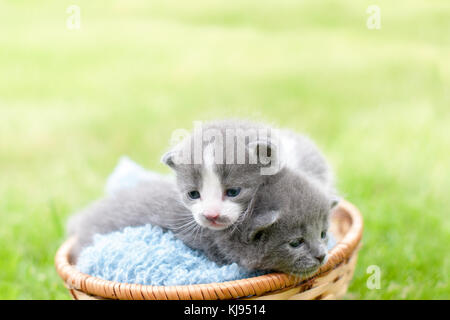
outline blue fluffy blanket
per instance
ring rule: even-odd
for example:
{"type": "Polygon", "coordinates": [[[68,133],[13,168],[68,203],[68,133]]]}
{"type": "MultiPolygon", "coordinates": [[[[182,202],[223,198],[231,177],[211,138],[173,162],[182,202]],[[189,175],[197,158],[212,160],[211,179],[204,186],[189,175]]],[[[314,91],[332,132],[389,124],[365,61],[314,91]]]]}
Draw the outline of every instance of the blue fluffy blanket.
{"type": "MultiPolygon", "coordinates": [[[[170,232],[165,232],[160,227],[149,225],[137,227],[128,227],[121,231],[108,234],[95,236],[93,245],[84,249],[78,258],[77,267],[81,272],[104,279],[126,283],[133,283],[147,285],[182,285],[229,281],[260,275],[263,272],[250,272],[235,264],[220,266],[206,258],[201,252],[191,249],[185,245],[170,232]]],[[[118,165],[107,181],[106,192],[110,194],[124,188],[131,187],[139,181],[145,179],[151,180],[159,174],[145,170],[124,156],[120,161],[118,165]]],[[[335,244],[332,239],[329,244],[330,249],[335,244]]]]}

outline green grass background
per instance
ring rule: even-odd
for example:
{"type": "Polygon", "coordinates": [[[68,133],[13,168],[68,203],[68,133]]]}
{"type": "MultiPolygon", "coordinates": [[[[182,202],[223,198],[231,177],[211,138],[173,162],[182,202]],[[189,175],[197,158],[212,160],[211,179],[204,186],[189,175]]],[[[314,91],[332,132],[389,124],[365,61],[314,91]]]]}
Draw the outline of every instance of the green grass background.
{"type": "Polygon", "coordinates": [[[0,299],[69,299],[53,265],[55,251],[64,239],[65,220],[73,212],[101,196],[106,179],[120,156],[125,154],[153,171],[170,172],[159,161],[173,130],[192,127],[192,121],[235,116],[264,120],[306,133],[316,141],[335,168],[341,193],[360,208],[365,218],[364,244],[347,298],[360,299],[420,299],[449,298],[450,191],[450,4],[448,0],[395,2],[391,1],[205,0],[180,1],[170,0],[62,1],[0,0],[0,299]],[[81,7],[81,30],[66,29],[66,7],[75,3],[81,7]],[[366,7],[375,3],[381,7],[381,30],[368,30],[366,7]],[[370,264],[381,268],[381,290],[369,290],[366,285],[370,264]]]}

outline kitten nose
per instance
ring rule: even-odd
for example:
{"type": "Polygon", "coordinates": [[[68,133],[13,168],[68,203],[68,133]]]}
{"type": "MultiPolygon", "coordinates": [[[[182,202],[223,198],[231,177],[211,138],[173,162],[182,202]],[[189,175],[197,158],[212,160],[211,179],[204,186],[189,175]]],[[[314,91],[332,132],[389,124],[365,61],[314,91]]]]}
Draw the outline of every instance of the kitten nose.
{"type": "Polygon", "coordinates": [[[323,262],[326,256],[326,254],[324,254],[314,257],[321,263],[323,262]]]}
{"type": "Polygon", "coordinates": [[[219,216],[219,212],[213,211],[215,212],[205,212],[204,215],[206,219],[212,222],[214,222],[219,216]]]}

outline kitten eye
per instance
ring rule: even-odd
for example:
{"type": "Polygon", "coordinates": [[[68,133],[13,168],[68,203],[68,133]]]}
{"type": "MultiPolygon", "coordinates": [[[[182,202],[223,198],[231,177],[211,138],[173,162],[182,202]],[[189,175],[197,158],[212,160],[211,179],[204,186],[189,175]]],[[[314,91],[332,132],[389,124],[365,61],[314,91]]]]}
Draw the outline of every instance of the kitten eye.
{"type": "Polygon", "coordinates": [[[289,243],[290,246],[294,248],[297,248],[304,243],[304,240],[300,238],[301,239],[296,239],[290,242],[289,243]]]}
{"type": "Polygon", "coordinates": [[[327,237],[327,231],[322,231],[321,234],[321,238],[324,239],[327,237]]]}
{"type": "Polygon", "coordinates": [[[238,188],[230,188],[225,191],[226,196],[229,197],[235,197],[240,194],[241,188],[237,187],[238,188]]]}
{"type": "Polygon", "coordinates": [[[201,198],[200,197],[200,193],[196,190],[188,192],[188,194],[189,198],[193,200],[201,198]]]}

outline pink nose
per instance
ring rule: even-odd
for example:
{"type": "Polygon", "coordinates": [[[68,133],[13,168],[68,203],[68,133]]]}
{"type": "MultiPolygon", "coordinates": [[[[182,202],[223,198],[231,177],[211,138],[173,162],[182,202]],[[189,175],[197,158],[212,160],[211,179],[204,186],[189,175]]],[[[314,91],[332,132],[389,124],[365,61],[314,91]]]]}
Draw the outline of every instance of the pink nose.
{"type": "Polygon", "coordinates": [[[204,215],[207,220],[214,222],[219,216],[220,215],[219,212],[215,211],[210,211],[212,212],[204,212],[204,215]]]}

